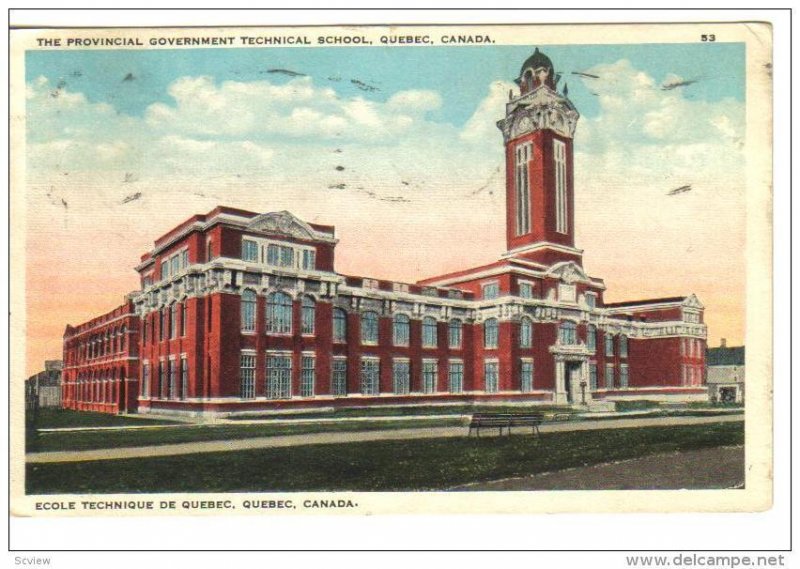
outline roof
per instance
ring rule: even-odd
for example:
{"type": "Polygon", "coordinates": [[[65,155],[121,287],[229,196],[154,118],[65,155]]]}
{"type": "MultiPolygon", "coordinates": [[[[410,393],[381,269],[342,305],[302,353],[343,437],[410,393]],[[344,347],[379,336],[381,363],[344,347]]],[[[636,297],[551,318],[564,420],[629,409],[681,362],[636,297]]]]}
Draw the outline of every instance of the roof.
{"type": "Polygon", "coordinates": [[[604,306],[608,308],[632,306],[639,306],[655,304],[670,303],[679,303],[684,301],[687,297],[680,296],[676,297],[670,297],[640,300],[611,303],[605,303],[604,306]]]}
{"type": "Polygon", "coordinates": [[[745,346],[738,347],[723,347],[707,348],[707,366],[722,366],[745,365],[745,346]]]}
{"type": "Polygon", "coordinates": [[[538,46],[532,55],[527,58],[523,64],[520,71],[520,75],[521,77],[524,73],[527,68],[535,69],[542,67],[550,69],[550,74],[552,77],[553,67],[551,60],[538,49],[538,46]]]}

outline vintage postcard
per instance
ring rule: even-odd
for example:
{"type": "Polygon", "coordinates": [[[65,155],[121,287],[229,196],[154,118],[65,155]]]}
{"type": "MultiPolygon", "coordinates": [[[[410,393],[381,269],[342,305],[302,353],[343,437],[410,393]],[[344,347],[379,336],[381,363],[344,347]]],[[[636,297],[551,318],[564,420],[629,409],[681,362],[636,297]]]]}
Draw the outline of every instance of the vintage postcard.
{"type": "Polygon", "coordinates": [[[194,514],[306,514],[762,511],[771,507],[771,277],[772,39],[768,23],[700,24],[24,29],[11,31],[12,513],[22,516],[194,514]]]}

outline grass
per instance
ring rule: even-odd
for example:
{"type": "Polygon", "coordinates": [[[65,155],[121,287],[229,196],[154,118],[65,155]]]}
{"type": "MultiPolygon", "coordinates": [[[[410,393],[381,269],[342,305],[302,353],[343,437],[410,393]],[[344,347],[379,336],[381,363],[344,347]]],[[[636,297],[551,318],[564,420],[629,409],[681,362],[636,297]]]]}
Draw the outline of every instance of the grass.
{"type": "Polygon", "coordinates": [[[63,451],[158,445],[205,441],[231,440],[271,436],[313,433],[436,427],[456,426],[462,424],[462,420],[457,417],[442,419],[423,419],[412,421],[366,421],[314,424],[282,425],[257,424],[251,425],[188,425],[166,429],[90,432],[40,433],[34,447],[29,447],[28,452],[63,451]]]}
{"type": "Polygon", "coordinates": [[[636,411],[655,409],[660,406],[659,402],[648,400],[631,400],[629,401],[615,401],[615,410],[619,412],[636,411]]]}
{"type": "Polygon", "coordinates": [[[328,411],[311,410],[292,414],[258,413],[231,417],[230,420],[258,420],[285,419],[291,417],[314,418],[338,418],[365,417],[427,415],[470,415],[477,412],[510,413],[538,412],[547,413],[576,413],[574,409],[564,406],[542,405],[510,405],[455,404],[451,405],[395,406],[333,409],[328,411]]]}
{"type": "Polygon", "coordinates": [[[494,480],[639,457],[649,454],[744,444],[743,423],[736,422],[685,426],[659,427],[543,434],[539,439],[528,436],[432,439],[363,442],[134,459],[69,463],[27,464],[26,490],[29,494],[76,493],[213,492],[356,491],[441,490],[468,483],[494,480]]]}

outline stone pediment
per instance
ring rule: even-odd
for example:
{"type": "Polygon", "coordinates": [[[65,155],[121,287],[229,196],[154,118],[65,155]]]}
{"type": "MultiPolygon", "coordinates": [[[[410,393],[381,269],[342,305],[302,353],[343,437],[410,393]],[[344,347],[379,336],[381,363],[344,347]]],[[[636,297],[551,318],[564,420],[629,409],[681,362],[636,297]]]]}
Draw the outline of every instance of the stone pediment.
{"type": "Polygon", "coordinates": [[[572,261],[566,261],[553,265],[549,270],[547,275],[557,278],[567,284],[573,284],[578,281],[587,282],[590,280],[588,276],[578,264],[572,261]]]}
{"type": "Polygon", "coordinates": [[[695,294],[692,294],[683,301],[682,306],[689,308],[704,309],[704,306],[699,300],[695,294]]]}
{"type": "Polygon", "coordinates": [[[287,211],[282,211],[262,214],[254,218],[248,223],[247,228],[252,231],[272,233],[276,233],[303,240],[326,241],[333,241],[332,237],[323,233],[316,231],[306,223],[287,211]]]}

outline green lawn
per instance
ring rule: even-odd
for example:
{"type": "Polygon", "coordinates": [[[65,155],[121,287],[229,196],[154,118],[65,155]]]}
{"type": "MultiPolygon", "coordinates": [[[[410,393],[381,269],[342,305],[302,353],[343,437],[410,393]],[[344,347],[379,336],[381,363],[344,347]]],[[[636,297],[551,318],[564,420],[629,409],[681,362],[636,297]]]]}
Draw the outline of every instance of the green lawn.
{"type": "Polygon", "coordinates": [[[431,439],[364,442],[164,457],[71,463],[27,464],[26,489],[29,494],[72,493],[213,492],[342,491],[384,491],[439,490],[472,482],[486,481],[632,458],[654,453],[744,444],[743,422],[731,422],[701,425],[542,434],[539,440],[531,436],[431,439]]]}
{"type": "Polygon", "coordinates": [[[29,452],[36,452],[78,450],[157,445],[203,441],[230,440],[270,436],[328,432],[457,426],[464,423],[460,417],[438,419],[423,419],[411,421],[360,421],[333,423],[285,425],[255,424],[188,425],[161,429],[79,432],[47,433],[39,434],[35,446],[27,448],[29,452]]]}

